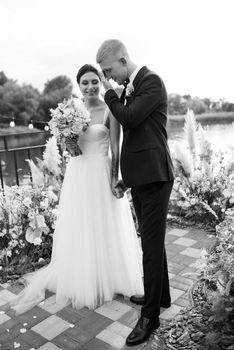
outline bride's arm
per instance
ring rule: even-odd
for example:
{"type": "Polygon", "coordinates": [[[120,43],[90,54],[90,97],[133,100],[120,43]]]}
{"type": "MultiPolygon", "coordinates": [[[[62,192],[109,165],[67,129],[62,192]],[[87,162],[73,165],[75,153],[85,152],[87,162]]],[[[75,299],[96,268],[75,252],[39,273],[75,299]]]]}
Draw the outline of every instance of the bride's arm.
{"type": "Polygon", "coordinates": [[[119,147],[120,129],[120,125],[116,119],[115,119],[111,113],[109,114],[110,128],[110,143],[112,159],[111,183],[111,188],[114,195],[118,198],[119,198],[123,197],[124,193],[122,189],[118,185],[119,165],[119,147]]]}

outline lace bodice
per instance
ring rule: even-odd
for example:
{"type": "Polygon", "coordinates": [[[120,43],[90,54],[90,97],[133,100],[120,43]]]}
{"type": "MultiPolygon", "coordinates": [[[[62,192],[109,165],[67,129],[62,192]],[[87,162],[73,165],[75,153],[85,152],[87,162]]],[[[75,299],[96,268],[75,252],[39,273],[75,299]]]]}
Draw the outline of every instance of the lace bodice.
{"type": "Polygon", "coordinates": [[[106,109],[104,114],[103,123],[95,124],[89,126],[88,128],[80,138],[79,141],[79,145],[83,155],[101,155],[106,156],[108,155],[109,143],[109,130],[105,125],[106,120],[108,115],[109,109],[106,109]]]}

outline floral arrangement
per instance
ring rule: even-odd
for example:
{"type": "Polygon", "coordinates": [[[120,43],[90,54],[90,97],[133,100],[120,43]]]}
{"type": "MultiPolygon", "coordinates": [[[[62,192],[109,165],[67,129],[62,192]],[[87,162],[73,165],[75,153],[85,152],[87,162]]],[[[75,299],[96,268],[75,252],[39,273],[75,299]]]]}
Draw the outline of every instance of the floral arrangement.
{"type": "Polygon", "coordinates": [[[234,282],[234,209],[228,209],[225,213],[225,217],[223,222],[216,226],[216,235],[214,243],[207,250],[203,249],[200,260],[194,267],[198,267],[198,278],[188,293],[190,304],[187,308],[181,310],[179,314],[171,320],[162,324],[158,332],[159,338],[167,345],[165,348],[177,350],[183,349],[206,350],[219,350],[221,349],[230,350],[234,349],[234,282]]]}
{"type": "Polygon", "coordinates": [[[28,160],[31,171],[32,180],[32,184],[23,186],[6,187],[0,190],[0,262],[1,278],[6,280],[16,275],[16,278],[23,273],[27,272],[35,265],[44,263],[49,261],[52,247],[52,239],[57,213],[58,198],[60,193],[63,171],[61,158],[55,137],[51,137],[47,142],[45,150],[43,154],[43,159],[37,159],[37,165],[32,160],[28,160]]]}
{"type": "Polygon", "coordinates": [[[41,258],[45,258],[50,257],[52,236],[57,215],[57,208],[58,198],[50,185],[45,191],[38,187],[26,186],[12,186],[0,191],[0,244],[1,248],[0,255],[0,267],[9,268],[15,265],[23,269],[21,265],[25,262],[33,262],[37,261],[41,258]]]}
{"type": "Polygon", "coordinates": [[[46,188],[52,185],[55,192],[59,192],[60,190],[63,178],[63,174],[65,170],[65,165],[64,167],[63,161],[58,148],[56,139],[54,136],[47,140],[45,150],[42,159],[37,158],[36,164],[33,160],[29,159],[26,160],[29,164],[32,180],[32,185],[38,187],[42,188],[46,188]]]}
{"type": "Polygon", "coordinates": [[[56,109],[50,109],[52,119],[50,120],[49,125],[52,133],[56,138],[58,142],[62,146],[63,150],[67,150],[72,155],[76,155],[80,153],[78,146],[78,139],[88,127],[90,122],[90,114],[82,102],[78,99],[70,98],[71,99],[65,100],[61,103],[59,103],[56,109]],[[75,145],[77,148],[73,149],[75,145]]]}
{"type": "Polygon", "coordinates": [[[182,216],[197,222],[211,223],[213,227],[219,222],[223,220],[225,212],[228,208],[232,208],[234,204],[234,173],[233,150],[220,151],[216,153],[212,150],[212,146],[206,137],[205,131],[196,122],[193,112],[189,111],[186,117],[184,129],[184,139],[175,143],[172,151],[175,167],[175,179],[170,206],[170,213],[182,216]]]}

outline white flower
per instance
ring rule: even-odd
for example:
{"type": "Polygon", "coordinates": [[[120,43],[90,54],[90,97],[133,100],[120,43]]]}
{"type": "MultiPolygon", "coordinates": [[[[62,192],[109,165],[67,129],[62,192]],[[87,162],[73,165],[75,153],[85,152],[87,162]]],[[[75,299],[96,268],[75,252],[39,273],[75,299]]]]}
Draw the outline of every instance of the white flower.
{"type": "Polygon", "coordinates": [[[223,194],[225,198],[230,198],[231,197],[231,193],[228,189],[224,189],[223,194]]]}
{"type": "Polygon", "coordinates": [[[52,213],[56,218],[58,214],[58,209],[54,208],[53,210],[52,208],[52,213]]]}
{"type": "Polygon", "coordinates": [[[44,200],[40,202],[40,208],[43,209],[47,209],[49,205],[49,200],[50,199],[46,198],[44,200]]]}
{"type": "Polygon", "coordinates": [[[23,204],[27,207],[31,207],[29,206],[33,203],[32,202],[31,198],[27,197],[23,200],[23,204]]]}
{"type": "Polygon", "coordinates": [[[7,251],[7,256],[10,257],[12,256],[12,251],[10,250],[7,251]]]}
{"type": "Polygon", "coordinates": [[[35,238],[33,244],[36,245],[40,245],[42,241],[41,238],[37,237],[39,238],[35,238]]]}
{"type": "Polygon", "coordinates": [[[21,330],[20,328],[20,332],[21,334],[26,333],[27,329],[26,328],[22,328],[21,330]]]}
{"type": "Polygon", "coordinates": [[[130,95],[134,92],[134,87],[132,83],[130,83],[127,85],[126,92],[126,96],[125,94],[126,97],[130,95]]]}
{"type": "Polygon", "coordinates": [[[193,197],[190,201],[191,205],[195,205],[197,202],[198,201],[194,198],[193,197]]]}

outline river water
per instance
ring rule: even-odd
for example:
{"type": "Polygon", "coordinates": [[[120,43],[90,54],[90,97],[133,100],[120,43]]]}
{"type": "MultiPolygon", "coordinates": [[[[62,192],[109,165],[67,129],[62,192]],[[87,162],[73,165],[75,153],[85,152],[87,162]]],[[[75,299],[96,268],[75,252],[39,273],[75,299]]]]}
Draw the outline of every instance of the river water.
{"type": "MultiPolygon", "coordinates": [[[[230,123],[210,124],[206,124],[202,125],[203,129],[204,129],[208,139],[211,143],[214,151],[223,150],[228,149],[226,148],[234,147],[234,122],[230,123]]],[[[183,139],[183,124],[176,125],[176,123],[174,123],[168,127],[168,135],[169,143],[170,147],[173,147],[174,141],[183,139]]]]}
{"type": "MultiPolygon", "coordinates": [[[[211,143],[214,151],[218,151],[219,149],[224,150],[231,147],[234,149],[234,122],[229,123],[203,124],[203,127],[207,134],[207,136],[211,143]]],[[[4,184],[8,186],[16,185],[15,164],[14,156],[13,152],[1,152],[0,155],[4,184]]],[[[17,137],[9,139],[10,148],[21,147],[32,145],[44,144],[49,135],[33,134],[30,140],[20,134],[17,139],[17,137]]],[[[28,151],[22,150],[17,152],[17,163],[19,180],[20,184],[26,183],[30,181],[29,170],[28,163],[24,160],[28,158],[28,151]]],[[[175,141],[183,139],[183,122],[174,122],[172,123],[168,122],[168,134],[169,146],[172,150],[175,141]]],[[[30,157],[35,161],[37,157],[42,158],[43,148],[34,148],[31,151],[30,157]]],[[[0,141],[0,152],[2,150],[0,141]]]]}

